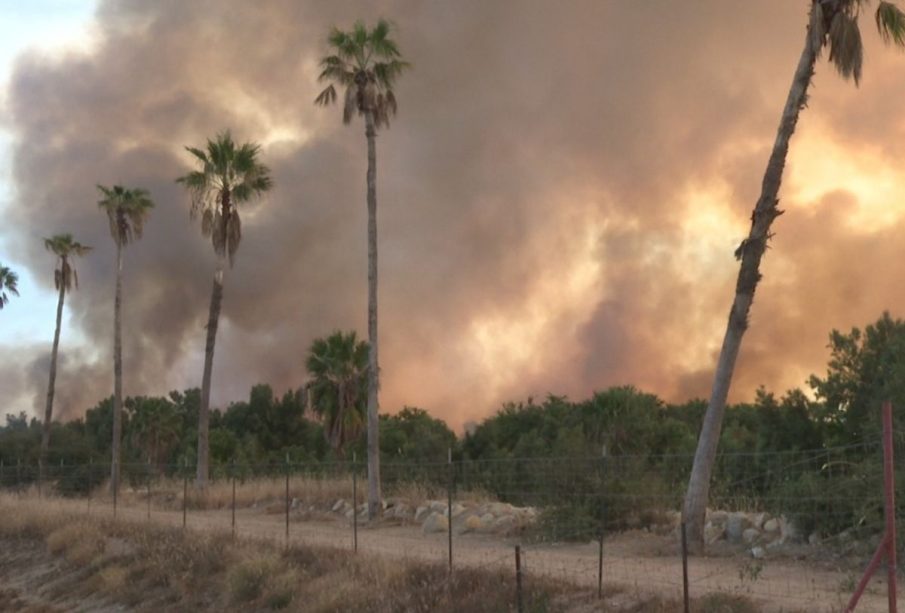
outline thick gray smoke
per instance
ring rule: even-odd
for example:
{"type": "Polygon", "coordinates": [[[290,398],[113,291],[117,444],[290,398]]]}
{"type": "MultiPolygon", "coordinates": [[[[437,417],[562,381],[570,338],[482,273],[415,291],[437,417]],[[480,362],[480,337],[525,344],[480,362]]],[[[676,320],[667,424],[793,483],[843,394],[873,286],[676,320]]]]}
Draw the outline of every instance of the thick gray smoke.
{"type": "MultiPolygon", "coordinates": [[[[390,0],[374,3],[107,0],[98,10],[99,37],[92,52],[53,60],[34,55],[19,59],[9,93],[17,199],[3,231],[38,277],[49,281],[52,264],[38,238],[67,230],[96,250],[79,263],[81,290],[69,297],[75,320],[91,343],[76,350],[64,342],[58,416],[74,416],[108,393],[114,251],[93,185],[117,183],[148,188],[157,204],[142,240],[126,253],[125,364],[127,394],[158,393],[200,383],[203,338],[214,259],[211,248],[188,218],[188,198],[172,180],[189,167],[182,145],[197,145],[226,127],[242,140],[261,141],[276,184],[272,196],[244,210],[244,241],[228,278],[214,370],[214,403],[225,404],[263,380],[282,390],[304,382],[303,358],[310,340],[338,328],[365,331],[364,126],[342,126],[339,109],[315,108],[317,64],[329,26],[386,16],[396,22],[398,43],[415,66],[399,83],[400,116],[378,139],[381,334],[384,410],[421,405],[456,426],[491,413],[502,401],[553,392],[579,397],[607,385],[632,383],[675,400],[706,394],[734,283],[733,251],[744,232],[804,33],[807,2],[699,2],[679,8],[675,2],[430,2],[390,0]]],[[[901,123],[877,120],[899,112],[901,81],[886,83],[884,75],[904,67],[867,32],[866,79],[860,90],[841,82],[824,63],[796,140],[780,219],[738,371],[735,398],[748,398],[759,383],[782,390],[822,367],[829,328],[864,324],[901,300],[902,218],[893,201],[888,223],[858,228],[859,198],[867,197],[795,160],[798,142],[833,142],[849,156],[868,149],[882,164],[901,159],[901,123]]],[[[49,344],[2,357],[0,382],[32,390],[36,408],[42,406],[49,344]]]]}

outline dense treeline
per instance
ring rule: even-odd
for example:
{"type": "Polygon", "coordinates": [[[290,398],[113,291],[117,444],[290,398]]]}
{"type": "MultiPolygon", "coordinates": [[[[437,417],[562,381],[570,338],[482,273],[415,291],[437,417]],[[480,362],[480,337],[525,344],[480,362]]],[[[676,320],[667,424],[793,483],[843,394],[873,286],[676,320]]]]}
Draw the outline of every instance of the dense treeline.
{"type": "MultiPolygon", "coordinates": [[[[700,400],[671,405],[654,395],[628,386],[601,390],[585,401],[573,401],[557,396],[508,404],[458,438],[445,423],[423,410],[409,407],[380,419],[382,457],[385,461],[444,462],[450,447],[456,459],[473,460],[556,457],[637,456],[692,455],[706,404],[700,400]]],[[[879,437],[879,403],[883,398],[905,399],[905,322],[886,315],[872,325],[846,333],[835,331],[830,336],[831,357],[825,375],[810,377],[811,395],[797,389],[778,396],[761,388],[753,401],[730,406],[719,446],[723,454],[788,452],[844,446],[879,437]]],[[[332,417],[310,406],[307,388],[278,394],[267,384],[254,385],[248,399],[211,412],[210,439],[212,466],[231,462],[259,464],[285,461],[287,454],[293,462],[364,459],[365,439],[363,428],[345,447],[336,447],[324,427],[332,417]]],[[[163,466],[195,461],[200,390],[192,389],[158,397],[130,397],[125,400],[123,426],[124,462],[163,466]]],[[[54,422],[49,464],[101,463],[110,453],[113,398],[106,398],[79,418],[63,424],[54,422]]],[[[37,462],[42,422],[24,415],[8,415],[6,425],[0,428],[0,457],[6,465],[37,462]]]]}

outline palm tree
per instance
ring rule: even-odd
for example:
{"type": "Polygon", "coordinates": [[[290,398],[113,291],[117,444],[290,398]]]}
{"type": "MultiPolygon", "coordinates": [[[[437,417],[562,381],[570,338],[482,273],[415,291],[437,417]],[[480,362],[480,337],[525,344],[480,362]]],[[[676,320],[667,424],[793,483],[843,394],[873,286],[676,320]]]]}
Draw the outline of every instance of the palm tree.
{"type": "Polygon", "coordinates": [[[377,307],[376,132],[379,127],[389,127],[389,118],[397,112],[397,104],[393,88],[395,80],[410,65],[402,59],[395,42],[389,38],[391,25],[382,19],[369,31],[362,22],[356,22],[352,30],[347,32],[333,28],[327,40],[334,53],[322,58],[320,80],[330,83],[315,99],[316,104],[326,106],[337,100],[336,85],[344,87],[343,120],[347,125],[356,113],[364,117],[368,153],[367,184],[368,233],[368,339],[369,347],[367,420],[368,490],[368,512],[371,519],[376,517],[380,504],[378,394],[379,384],[377,307]]]}
{"type": "Polygon", "coordinates": [[[113,429],[111,479],[111,488],[114,493],[118,490],[120,479],[122,426],[122,366],[121,317],[123,248],[133,241],[141,238],[145,221],[150,211],[155,206],[146,190],[115,185],[111,188],[99,185],[97,187],[103,197],[97,204],[107,213],[111,235],[116,246],[116,279],[114,309],[114,376],[113,429]]]}
{"type": "Polygon", "coordinates": [[[241,239],[241,227],[238,206],[270,190],[272,185],[268,167],[259,162],[260,145],[253,143],[246,143],[239,146],[234,142],[229,131],[223,131],[213,140],[207,139],[206,151],[192,147],[185,147],[202,167],[177,179],[191,194],[190,218],[201,215],[201,230],[204,237],[210,237],[218,261],[214,275],[207,330],[199,416],[196,485],[200,488],[206,487],[208,479],[209,431],[209,411],[213,355],[223,293],[223,277],[227,259],[231,267],[241,239]]]}
{"type": "MultiPolygon", "coordinates": [[[[717,365],[710,399],[700,435],[684,504],[683,516],[691,545],[698,551],[704,547],[703,530],[711,478],[730,384],[757,285],[761,278],[759,267],[771,235],[770,229],[773,221],[783,212],[778,207],[778,195],[789,144],[801,111],[807,103],[807,92],[812,80],[816,61],[825,46],[829,51],[829,59],[843,78],[853,78],[857,86],[861,76],[863,52],[858,20],[869,0],[812,0],[804,45],[781,118],[776,138],[763,179],[761,194],[753,211],[750,231],[734,254],[741,261],[734,300],[729,315],[727,327],[717,365]]],[[[905,47],[905,14],[892,3],[880,1],[875,16],[876,25],[885,42],[905,47]]]]}
{"type": "Polygon", "coordinates": [[[56,256],[57,264],[54,274],[55,286],[59,293],[56,317],[56,325],[52,349],[48,388],[42,434],[40,454],[40,470],[42,477],[49,447],[55,385],[58,351],[65,294],[73,289],[78,289],[78,277],[77,272],[72,263],[71,258],[86,255],[92,248],[75,241],[72,235],[67,233],[55,235],[44,239],[45,248],[56,256]]]}
{"type": "Polygon", "coordinates": [[[325,339],[316,339],[311,345],[306,363],[307,370],[313,379],[307,386],[312,410],[323,420],[325,438],[340,457],[346,445],[360,436],[365,420],[365,402],[368,386],[368,343],[357,340],[355,331],[344,334],[338,330],[325,339]]]}
{"type": "Polygon", "coordinates": [[[17,296],[19,295],[17,286],[18,280],[18,275],[8,267],[0,265],[0,311],[9,301],[8,292],[17,296]]]}

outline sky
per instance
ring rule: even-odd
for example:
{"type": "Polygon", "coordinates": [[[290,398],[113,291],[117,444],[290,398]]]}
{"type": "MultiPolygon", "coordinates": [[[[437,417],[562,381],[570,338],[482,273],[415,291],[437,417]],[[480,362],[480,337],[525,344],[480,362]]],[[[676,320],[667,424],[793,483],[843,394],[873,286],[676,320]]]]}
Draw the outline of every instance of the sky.
{"type": "MultiPolygon", "coordinates": [[[[20,272],[22,295],[0,313],[0,412],[38,412],[43,405],[53,326],[52,260],[40,238],[67,230],[95,250],[79,262],[80,289],[67,298],[55,412],[62,420],[78,416],[111,391],[113,248],[94,185],[119,183],[149,189],[157,205],[140,240],[125,254],[124,365],[126,394],[156,394],[199,385],[214,253],[188,215],[188,196],[172,181],[191,167],[183,145],[198,146],[222,129],[259,143],[276,185],[270,196],[243,209],[243,239],[234,267],[228,272],[214,367],[213,404],[243,399],[253,383],[270,382],[279,393],[305,383],[304,358],[312,339],[342,328],[366,336],[365,142],[362,122],[342,125],[340,109],[316,107],[318,64],[329,28],[384,16],[394,21],[396,42],[414,67],[398,83],[399,115],[377,140],[382,411],[418,405],[458,428],[494,413],[503,403],[554,393],[580,399],[608,386],[632,384],[672,402],[707,396],[738,269],[732,253],[745,235],[788,88],[804,41],[807,0],[743,3],[703,0],[678,11],[669,0],[488,3],[477,0],[443,3],[403,0],[332,3],[286,0],[249,3],[238,0],[47,2],[0,2],[3,95],[0,260],[20,272]]],[[[870,18],[864,18],[865,71],[859,88],[842,80],[822,57],[790,152],[777,220],[729,399],[750,400],[759,385],[781,393],[825,369],[829,331],[867,325],[886,311],[901,316],[905,213],[898,186],[904,183],[904,54],[883,46],[870,18]]]]}

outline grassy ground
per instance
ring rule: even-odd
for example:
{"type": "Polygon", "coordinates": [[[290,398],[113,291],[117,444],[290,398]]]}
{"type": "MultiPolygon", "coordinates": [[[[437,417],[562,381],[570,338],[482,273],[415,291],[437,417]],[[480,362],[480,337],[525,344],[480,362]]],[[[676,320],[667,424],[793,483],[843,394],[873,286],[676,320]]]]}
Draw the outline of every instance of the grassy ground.
{"type": "MultiPolygon", "coordinates": [[[[92,601],[92,610],[113,610],[122,605],[132,610],[239,611],[280,610],[326,612],[339,611],[492,612],[516,610],[515,573],[481,568],[457,570],[450,579],[444,565],[391,560],[324,547],[294,546],[287,549],[273,543],[232,538],[227,534],[203,534],[179,529],[66,514],[38,501],[0,500],[0,551],[0,602],[25,610],[70,610],[71,603],[92,601]],[[39,595],[41,602],[21,600],[27,592],[39,595]],[[40,573],[23,573],[29,564],[41,566],[40,573]],[[15,585],[4,584],[13,576],[25,577],[15,585]]],[[[590,591],[565,584],[527,576],[523,598],[526,611],[613,611],[664,613],[682,610],[679,602],[634,598],[626,590],[612,590],[602,602],[590,591]]],[[[749,613],[757,610],[748,600],[711,594],[694,603],[694,610],[703,613],[749,613]]]]}

